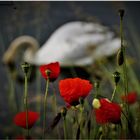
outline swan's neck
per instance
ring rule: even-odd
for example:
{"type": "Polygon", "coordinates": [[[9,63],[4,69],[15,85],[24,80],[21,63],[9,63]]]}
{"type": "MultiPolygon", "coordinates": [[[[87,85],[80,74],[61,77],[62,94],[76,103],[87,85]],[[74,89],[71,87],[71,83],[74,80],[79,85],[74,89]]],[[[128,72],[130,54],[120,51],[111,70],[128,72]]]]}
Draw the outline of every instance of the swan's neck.
{"type": "Polygon", "coordinates": [[[10,63],[15,61],[16,57],[22,49],[25,49],[25,53],[21,56],[19,57],[24,57],[24,61],[26,61],[30,63],[33,63],[34,58],[35,54],[37,51],[39,47],[39,44],[37,40],[32,37],[28,36],[22,36],[17,38],[10,44],[10,45],[8,49],[4,54],[3,58],[3,62],[6,64],[10,63]]]}

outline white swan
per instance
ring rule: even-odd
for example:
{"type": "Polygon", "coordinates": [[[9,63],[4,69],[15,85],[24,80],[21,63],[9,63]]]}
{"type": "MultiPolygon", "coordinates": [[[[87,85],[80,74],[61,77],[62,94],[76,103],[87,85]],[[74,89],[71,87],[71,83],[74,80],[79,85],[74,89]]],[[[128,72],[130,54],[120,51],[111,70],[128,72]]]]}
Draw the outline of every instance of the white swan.
{"type": "Polygon", "coordinates": [[[75,66],[79,65],[79,66],[92,64],[97,59],[104,56],[108,56],[113,54],[117,52],[117,51],[120,47],[120,39],[116,37],[115,36],[113,32],[108,29],[108,28],[96,23],[83,22],[79,21],[74,21],[76,22],[70,22],[65,24],[60,27],[55,31],[41,48],[39,48],[39,45],[37,41],[33,38],[29,36],[23,36],[19,37],[13,41],[10,45],[8,49],[5,53],[3,57],[3,61],[4,63],[8,63],[14,61],[16,55],[20,49],[25,47],[29,48],[25,51],[24,56],[24,61],[28,62],[32,64],[39,65],[48,63],[56,61],[59,61],[61,66],[68,66],[72,65],[75,66]]]}

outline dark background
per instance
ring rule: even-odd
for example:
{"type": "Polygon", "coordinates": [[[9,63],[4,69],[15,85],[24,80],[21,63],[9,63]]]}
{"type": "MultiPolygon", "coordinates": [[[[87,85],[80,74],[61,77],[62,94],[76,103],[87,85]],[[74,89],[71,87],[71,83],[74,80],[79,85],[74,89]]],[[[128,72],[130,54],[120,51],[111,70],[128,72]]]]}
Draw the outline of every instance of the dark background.
{"type": "MultiPolygon", "coordinates": [[[[1,58],[12,40],[21,35],[30,35],[36,38],[39,42],[41,46],[58,27],[67,22],[80,20],[83,21],[89,21],[98,22],[105,25],[105,26],[109,26],[112,30],[119,31],[119,17],[117,13],[118,9],[123,8],[127,11],[126,12],[124,22],[125,37],[128,42],[128,54],[135,57],[136,61],[136,65],[135,65],[137,73],[139,74],[139,70],[140,46],[139,48],[140,41],[139,37],[140,33],[140,2],[86,2],[82,1],[82,2],[78,1],[78,2],[55,1],[51,2],[50,1],[46,2],[0,2],[0,54],[1,58]]],[[[1,121],[0,128],[0,137],[4,137],[11,134],[10,130],[7,130],[10,125],[13,115],[10,111],[11,111],[8,104],[8,98],[9,82],[7,74],[7,70],[1,61],[0,66],[0,123],[1,121]],[[6,130],[3,128],[7,128],[6,130]]],[[[16,91],[19,97],[19,98],[23,91],[23,86],[19,85],[18,89],[16,85],[16,91]]],[[[30,85],[31,91],[30,91],[32,96],[36,89],[35,85],[36,83],[30,85]]],[[[18,105],[22,101],[17,101],[18,105]]],[[[43,87],[44,85],[44,81],[42,81],[43,87]]],[[[43,88],[40,89],[44,90],[43,88]]]]}

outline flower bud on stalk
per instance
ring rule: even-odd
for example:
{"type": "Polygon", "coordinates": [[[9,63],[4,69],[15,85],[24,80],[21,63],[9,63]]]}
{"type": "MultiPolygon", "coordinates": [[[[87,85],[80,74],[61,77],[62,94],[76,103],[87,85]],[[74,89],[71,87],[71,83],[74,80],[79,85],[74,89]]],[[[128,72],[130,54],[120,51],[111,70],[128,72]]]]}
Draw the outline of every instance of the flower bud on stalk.
{"type": "Polygon", "coordinates": [[[95,98],[96,99],[93,99],[92,105],[95,109],[99,109],[101,106],[99,99],[95,98]]]}
{"type": "Polygon", "coordinates": [[[66,107],[62,107],[60,111],[62,116],[65,117],[67,113],[67,108],[66,107]]]}
{"type": "Polygon", "coordinates": [[[24,62],[21,66],[24,73],[27,74],[28,74],[30,68],[30,64],[26,62],[24,62]]]}
{"type": "Polygon", "coordinates": [[[125,9],[119,9],[118,12],[121,19],[123,19],[125,11],[123,10],[125,9]]]}
{"type": "Polygon", "coordinates": [[[117,85],[120,80],[120,73],[116,71],[116,72],[113,73],[114,81],[116,85],[117,85]]]}
{"type": "Polygon", "coordinates": [[[124,56],[122,48],[118,51],[117,56],[117,63],[119,66],[123,65],[124,61],[124,56]]]}

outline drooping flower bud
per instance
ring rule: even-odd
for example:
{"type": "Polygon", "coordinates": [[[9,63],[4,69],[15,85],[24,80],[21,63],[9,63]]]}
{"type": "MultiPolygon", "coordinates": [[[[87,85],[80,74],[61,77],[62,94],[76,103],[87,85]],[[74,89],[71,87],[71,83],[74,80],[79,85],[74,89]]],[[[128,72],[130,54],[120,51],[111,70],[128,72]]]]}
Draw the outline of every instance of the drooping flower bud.
{"type": "Polygon", "coordinates": [[[67,108],[66,107],[62,107],[60,111],[62,116],[65,117],[67,113],[67,108]]]}
{"type": "Polygon", "coordinates": [[[120,67],[124,62],[124,58],[123,51],[124,50],[120,49],[117,54],[117,63],[120,67]]]}
{"type": "Polygon", "coordinates": [[[116,71],[116,72],[113,73],[114,81],[116,85],[117,85],[120,80],[120,73],[116,71]]]}
{"type": "Polygon", "coordinates": [[[99,109],[101,106],[99,99],[95,98],[96,99],[93,99],[92,105],[95,109],[99,109]]]}

